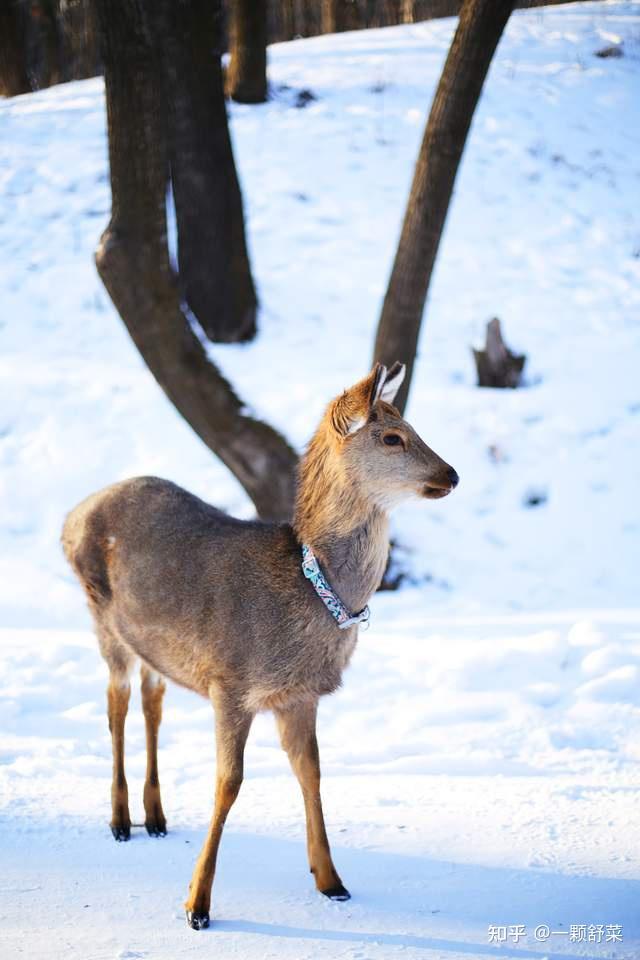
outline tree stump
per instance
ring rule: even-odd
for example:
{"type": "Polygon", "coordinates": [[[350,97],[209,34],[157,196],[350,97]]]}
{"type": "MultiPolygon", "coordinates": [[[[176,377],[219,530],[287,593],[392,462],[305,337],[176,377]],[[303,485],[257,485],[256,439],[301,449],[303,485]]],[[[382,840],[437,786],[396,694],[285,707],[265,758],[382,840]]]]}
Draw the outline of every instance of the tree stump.
{"type": "Polygon", "coordinates": [[[517,355],[510,351],[503,340],[500,322],[498,318],[494,318],[487,323],[486,341],[485,348],[481,350],[472,349],[476,365],[478,380],[478,386],[484,387],[507,388],[515,388],[519,386],[523,369],[526,361],[526,355],[517,355]]]}

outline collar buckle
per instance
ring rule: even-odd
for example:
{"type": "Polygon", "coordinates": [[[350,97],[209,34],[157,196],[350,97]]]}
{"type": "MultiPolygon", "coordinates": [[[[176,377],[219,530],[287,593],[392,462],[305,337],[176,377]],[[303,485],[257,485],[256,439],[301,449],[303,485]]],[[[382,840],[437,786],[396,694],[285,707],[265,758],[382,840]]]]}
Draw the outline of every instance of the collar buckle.
{"type": "Polygon", "coordinates": [[[368,627],[370,618],[370,611],[368,605],[358,613],[354,614],[347,620],[338,623],[339,629],[347,629],[348,627],[362,623],[368,627]]]}

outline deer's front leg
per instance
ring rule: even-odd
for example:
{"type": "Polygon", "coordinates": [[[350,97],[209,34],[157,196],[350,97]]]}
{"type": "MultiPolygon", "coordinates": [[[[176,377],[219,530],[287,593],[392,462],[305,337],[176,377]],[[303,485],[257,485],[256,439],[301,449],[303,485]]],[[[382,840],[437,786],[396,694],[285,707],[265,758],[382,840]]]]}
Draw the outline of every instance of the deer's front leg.
{"type": "Polygon", "coordinates": [[[190,886],[190,893],[185,905],[188,925],[196,930],[208,927],[212,884],[214,877],[218,849],[226,818],[238,794],[243,778],[243,761],[244,749],[254,714],[247,713],[231,695],[217,690],[211,694],[215,709],[217,762],[216,779],[215,805],[206,840],[195,867],[190,886]]]}
{"type": "Polygon", "coordinates": [[[332,900],[346,900],[350,898],[350,894],[343,884],[333,864],[325,827],[320,792],[320,770],[319,755],[316,732],[317,701],[298,704],[291,708],[274,710],[283,747],[287,753],[293,770],[301,786],[305,808],[307,831],[307,845],[310,869],[314,875],[317,889],[332,900]]]}

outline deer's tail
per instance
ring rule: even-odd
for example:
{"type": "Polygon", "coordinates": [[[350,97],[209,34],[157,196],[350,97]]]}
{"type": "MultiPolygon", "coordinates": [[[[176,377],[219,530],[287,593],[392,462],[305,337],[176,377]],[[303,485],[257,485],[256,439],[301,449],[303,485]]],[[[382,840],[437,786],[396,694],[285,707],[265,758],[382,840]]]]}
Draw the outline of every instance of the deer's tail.
{"type": "Polygon", "coordinates": [[[112,593],[109,577],[109,544],[104,522],[101,518],[99,508],[87,509],[88,503],[87,500],[69,513],[64,524],[61,537],[63,550],[72,568],[78,577],[88,596],[91,603],[101,607],[111,599],[112,593]]]}

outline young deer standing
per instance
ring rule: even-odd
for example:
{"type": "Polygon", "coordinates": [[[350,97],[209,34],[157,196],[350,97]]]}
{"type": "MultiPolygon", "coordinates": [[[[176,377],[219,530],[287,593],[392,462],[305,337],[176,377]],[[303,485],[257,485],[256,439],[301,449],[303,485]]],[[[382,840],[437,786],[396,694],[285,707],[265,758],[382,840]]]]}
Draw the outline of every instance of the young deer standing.
{"type": "Polygon", "coordinates": [[[131,826],[124,766],[124,727],[130,693],[130,674],[137,657],[142,661],[142,701],[147,733],[147,772],[144,790],[145,826],[152,836],[166,835],[157,770],[157,742],[166,677],[210,699],[215,710],[217,757],[215,807],[206,840],[195,867],[186,906],[188,924],[196,930],[208,926],[211,891],[218,847],[226,817],[237,796],[243,778],[243,752],[253,718],[260,709],[274,711],[282,743],[302,789],[306,815],[309,864],[318,889],[330,899],[350,898],[333,864],[323,820],[316,718],[319,697],[336,690],[356,644],[358,623],[367,617],[366,603],[381,581],[388,554],[387,510],[409,496],[437,498],[447,495],[458,483],[457,473],[430,450],[391,404],[405,374],[399,363],[388,370],[378,363],[372,373],[331,403],[302,460],[294,526],[241,521],[230,517],[166,480],[139,478],[118,483],[86,499],[68,515],[62,537],[65,553],[87,594],[102,654],[109,666],[108,713],[113,746],[112,831],[116,840],[128,840],[131,826]]]}

